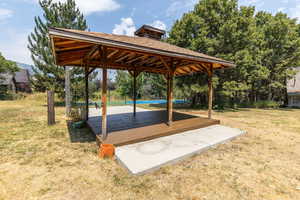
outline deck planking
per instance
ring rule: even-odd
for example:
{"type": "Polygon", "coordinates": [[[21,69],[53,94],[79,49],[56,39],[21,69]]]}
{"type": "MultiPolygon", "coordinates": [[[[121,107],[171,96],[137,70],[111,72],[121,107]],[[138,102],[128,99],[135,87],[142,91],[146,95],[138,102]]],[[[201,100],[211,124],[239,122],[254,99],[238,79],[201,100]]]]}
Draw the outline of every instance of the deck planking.
{"type": "MultiPolygon", "coordinates": [[[[117,113],[111,114],[107,116],[107,123],[108,136],[106,140],[101,142],[112,144],[119,146],[125,145],[157,138],[195,129],[206,127],[211,125],[220,124],[219,120],[210,119],[187,114],[183,113],[175,112],[173,114],[173,122],[171,126],[168,126],[166,123],[168,118],[167,115],[167,111],[163,110],[153,111],[147,111],[143,110],[137,112],[135,117],[132,113],[117,113]]],[[[90,117],[87,123],[90,128],[95,135],[99,138],[101,138],[101,116],[93,116],[95,117],[90,117]]]]}

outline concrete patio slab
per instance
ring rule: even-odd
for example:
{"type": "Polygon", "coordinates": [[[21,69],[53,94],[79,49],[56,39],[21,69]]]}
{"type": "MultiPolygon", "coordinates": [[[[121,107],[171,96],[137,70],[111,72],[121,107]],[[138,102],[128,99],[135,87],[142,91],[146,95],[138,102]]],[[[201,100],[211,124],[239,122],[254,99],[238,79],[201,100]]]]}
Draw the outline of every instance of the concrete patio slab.
{"type": "Polygon", "coordinates": [[[116,156],[117,160],[133,174],[136,175],[144,174],[160,168],[161,166],[179,161],[185,158],[201,152],[208,148],[213,146],[217,144],[223,143],[245,133],[245,131],[220,125],[213,125],[208,127],[197,129],[155,139],[147,141],[119,147],[116,148],[116,156]]]}

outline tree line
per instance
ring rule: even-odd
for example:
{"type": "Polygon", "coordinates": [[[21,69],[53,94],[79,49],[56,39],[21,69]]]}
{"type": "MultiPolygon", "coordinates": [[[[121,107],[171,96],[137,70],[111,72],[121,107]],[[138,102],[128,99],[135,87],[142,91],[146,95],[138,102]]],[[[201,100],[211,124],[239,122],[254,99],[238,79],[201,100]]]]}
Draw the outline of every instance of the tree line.
{"type": "MultiPolygon", "coordinates": [[[[217,105],[234,104],[252,103],[263,100],[275,101],[283,103],[287,103],[287,98],[286,81],[294,75],[293,67],[298,66],[300,59],[300,26],[295,19],[291,19],[286,14],[279,12],[273,15],[264,11],[256,11],[254,6],[239,6],[237,0],[201,0],[195,6],[193,10],[183,15],[181,19],[177,20],[171,29],[167,40],[169,43],[232,61],[236,64],[236,68],[216,71],[214,77],[214,83],[215,101],[217,105]]],[[[193,100],[193,103],[198,104],[206,103],[207,86],[205,74],[196,74],[190,77],[182,77],[177,79],[176,85],[193,100]]]]}
{"type": "MultiPolygon", "coordinates": [[[[254,6],[238,6],[238,0],[200,0],[191,11],[184,14],[172,26],[165,40],[168,43],[232,61],[236,64],[235,68],[215,71],[213,79],[214,89],[214,102],[217,107],[251,104],[265,100],[274,101],[284,104],[287,100],[286,81],[295,74],[293,67],[298,66],[300,58],[300,26],[295,19],[290,18],[284,13],[280,12],[273,14],[263,11],[256,11],[254,6]]],[[[55,65],[48,36],[48,26],[84,30],[88,29],[86,20],[76,5],[74,0],[68,0],[64,3],[54,3],[50,0],[43,0],[39,2],[44,16],[35,18],[36,27],[29,37],[29,48],[32,53],[32,58],[34,62],[35,82],[35,90],[42,91],[52,88],[63,97],[65,82],[65,68],[55,65]]],[[[207,105],[207,75],[199,73],[188,76],[178,77],[174,80],[175,86],[174,92],[176,98],[185,98],[190,100],[192,106],[201,105],[207,105]]],[[[166,82],[161,75],[143,73],[138,78],[138,97],[143,98],[166,98],[166,82]]],[[[127,72],[118,71],[115,78],[117,91],[124,96],[132,96],[132,78],[127,72]]],[[[83,88],[83,71],[79,68],[72,68],[71,77],[72,88],[78,91],[83,88]]]]}

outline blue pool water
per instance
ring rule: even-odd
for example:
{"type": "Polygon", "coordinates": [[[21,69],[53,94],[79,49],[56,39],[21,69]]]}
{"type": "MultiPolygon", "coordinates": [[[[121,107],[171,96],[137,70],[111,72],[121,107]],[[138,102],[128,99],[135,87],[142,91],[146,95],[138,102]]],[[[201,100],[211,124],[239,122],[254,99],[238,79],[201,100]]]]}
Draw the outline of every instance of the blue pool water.
{"type": "MultiPolygon", "coordinates": [[[[167,102],[167,100],[138,100],[137,99],[136,104],[166,104],[167,102]]],[[[109,105],[125,105],[123,104],[128,105],[133,104],[133,101],[116,101],[118,102],[111,101],[113,102],[108,102],[109,105]]],[[[173,100],[173,103],[176,104],[186,103],[188,101],[182,100],[173,100]]],[[[97,103],[98,106],[101,107],[101,102],[91,102],[88,104],[92,105],[96,105],[94,104],[97,103]]],[[[82,106],[86,104],[82,102],[81,102],[77,102],[76,105],[78,106],[82,106]]]]}
{"type": "MultiPolygon", "coordinates": [[[[167,100],[138,100],[137,99],[136,104],[163,104],[167,103],[167,100]]],[[[183,100],[173,100],[173,103],[177,104],[178,103],[184,103],[187,101],[183,100]]],[[[126,101],[126,104],[133,104],[133,101],[126,101]]]]}

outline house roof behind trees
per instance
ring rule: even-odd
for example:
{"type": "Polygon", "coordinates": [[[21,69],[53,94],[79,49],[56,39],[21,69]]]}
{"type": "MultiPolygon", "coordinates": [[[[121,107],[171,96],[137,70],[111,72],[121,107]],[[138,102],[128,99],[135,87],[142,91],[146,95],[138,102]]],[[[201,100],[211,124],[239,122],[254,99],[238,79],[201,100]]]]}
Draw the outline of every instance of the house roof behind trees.
{"type": "Polygon", "coordinates": [[[19,71],[15,73],[15,79],[17,83],[28,83],[30,81],[29,78],[29,73],[27,69],[20,69],[19,71]]]}

